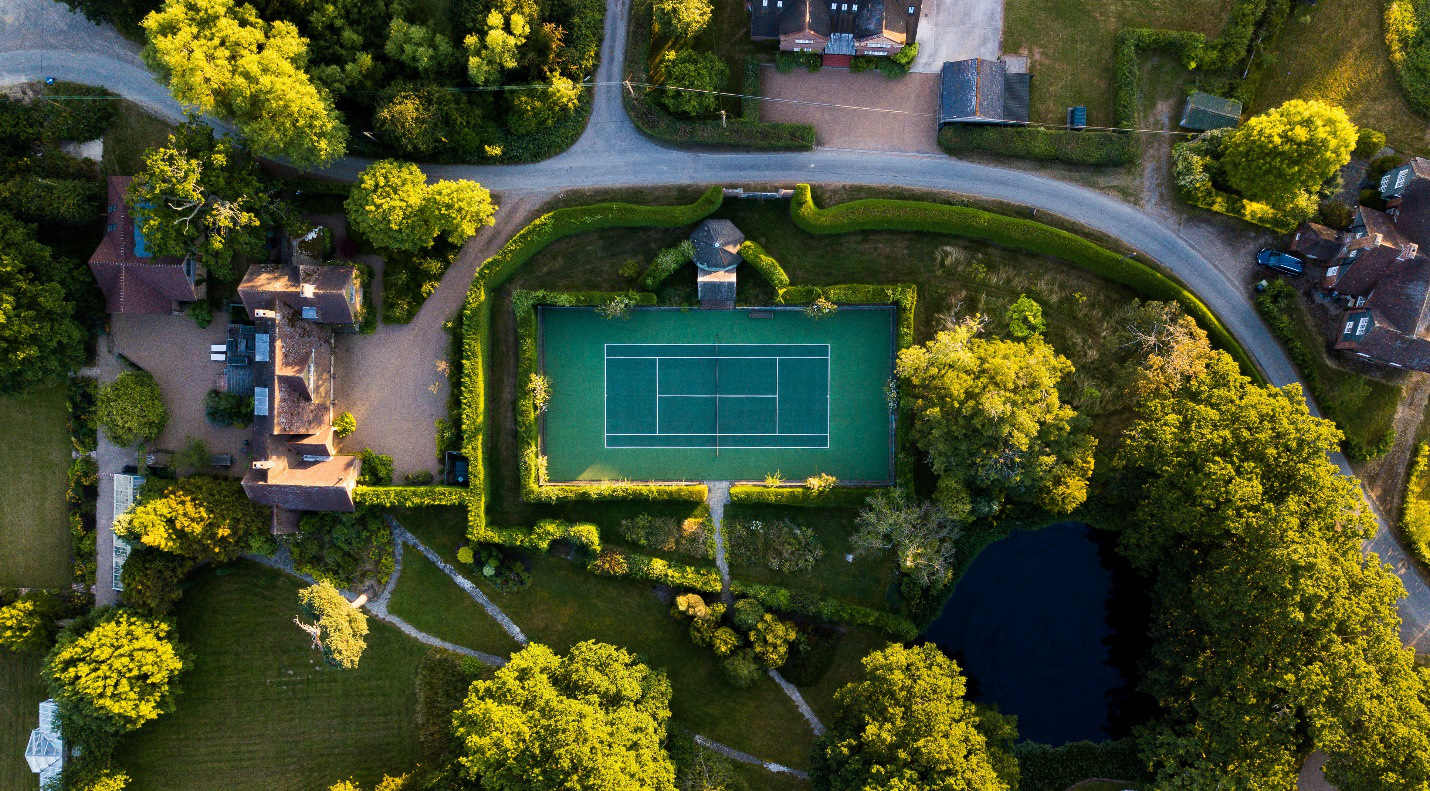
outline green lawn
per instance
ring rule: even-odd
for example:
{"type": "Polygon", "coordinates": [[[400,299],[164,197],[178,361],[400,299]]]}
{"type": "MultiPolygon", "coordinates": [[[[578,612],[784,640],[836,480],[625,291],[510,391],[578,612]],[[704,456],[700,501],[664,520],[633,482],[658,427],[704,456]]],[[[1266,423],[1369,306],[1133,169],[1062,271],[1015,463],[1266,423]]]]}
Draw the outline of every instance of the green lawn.
{"type": "Polygon", "coordinates": [[[1090,125],[1107,125],[1113,121],[1112,58],[1116,33],[1124,28],[1141,27],[1196,31],[1215,36],[1224,24],[1231,0],[1010,0],[1005,5],[1003,52],[1028,55],[1033,77],[1031,119],[1035,122],[1063,124],[1068,106],[1087,105],[1090,125]]]}
{"type": "Polygon", "coordinates": [[[399,583],[389,604],[389,611],[423,631],[440,636],[455,643],[505,657],[520,647],[484,609],[455,584],[439,569],[419,553],[409,548],[405,551],[399,583]]]}
{"type": "Polygon", "coordinates": [[[24,758],[24,750],[30,733],[38,724],[37,704],[48,697],[39,675],[42,657],[39,653],[14,653],[0,648],[0,788],[7,791],[23,789],[27,791],[37,787],[36,775],[30,772],[24,758]]]}
{"type": "MultiPolygon", "coordinates": [[[[681,725],[759,757],[801,768],[807,767],[814,736],[792,703],[771,682],[765,681],[748,690],[737,690],[726,682],[711,653],[690,643],[687,626],[674,620],[649,584],[599,577],[551,555],[532,555],[533,584],[523,591],[498,594],[479,577],[475,581],[530,639],[563,651],[579,641],[593,639],[625,647],[668,673],[674,690],[672,712],[681,725]]],[[[404,526],[451,561],[465,524],[458,509],[429,509],[401,512],[397,517],[404,526]]],[[[461,617],[433,613],[434,635],[462,644],[465,628],[450,625],[461,617]]],[[[402,589],[413,582],[403,572],[395,597],[420,597],[430,602],[440,597],[402,589]]],[[[471,648],[501,654],[502,644],[467,644],[471,648]]]]}
{"type": "Polygon", "coordinates": [[[226,574],[206,570],[186,594],[177,611],[180,636],[197,658],[182,679],[177,711],[146,726],[121,747],[122,764],[132,778],[129,791],[157,791],[252,788],[316,791],[350,775],[367,787],[386,773],[399,774],[415,766],[420,752],[415,726],[415,674],[426,647],[384,624],[371,619],[367,647],[358,670],[344,671],[329,667],[293,623],[299,581],[268,569],[244,563],[226,574]]]}
{"type": "Polygon", "coordinates": [[[30,587],[59,588],[70,584],[70,542],[65,496],[71,449],[67,428],[66,383],[47,384],[25,395],[0,398],[0,468],[6,472],[0,479],[0,502],[7,504],[0,512],[0,587],[30,587]]]}
{"type": "Polygon", "coordinates": [[[142,165],[142,154],[148,148],[164,145],[174,126],[149,114],[137,105],[126,100],[122,100],[114,123],[103,137],[104,147],[102,165],[106,175],[134,175],[142,165]]]}
{"type": "Polygon", "coordinates": [[[1318,99],[1343,106],[1356,124],[1384,131],[1390,145],[1406,153],[1430,154],[1430,122],[1412,112],[1398,86],[1384,43],[1383,13],[1384,3],[1377,0],[1324,0],[1312,6],[1301,5],[1257,61],[1252,77],[1257,86],[1255,105],[1247,109],[1257,113],[1293,98],[1318,99]]]}

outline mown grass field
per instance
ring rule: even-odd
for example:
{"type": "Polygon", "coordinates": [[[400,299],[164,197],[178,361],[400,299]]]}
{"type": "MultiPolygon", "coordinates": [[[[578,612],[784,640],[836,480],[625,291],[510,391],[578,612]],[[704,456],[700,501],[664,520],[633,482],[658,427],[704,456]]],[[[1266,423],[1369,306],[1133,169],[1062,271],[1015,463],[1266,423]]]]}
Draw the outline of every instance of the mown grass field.
{"type": "Polygon", "coordinates": [[[30,771],[24,757],[24,751],[30,733],[38,724],[38,706],[47,696],[40,674],[42,655],[37,653],[15,653],[0,648],[0,789],[7,791],[27,791],[37,786],[36,776],[30,771]]]}
{"type": "Polygon", "coordinates": [[[1113,120],[1112,58],[1116,34],[1123,28],[1136,27],[1197,31],[1214,37],[1224,26],[1231,0],[1009,0],[1005,5],[1003,52],[1029,55],[1029,71],[1034,75],[1031,92],[1031,120],[1035,122],[1065,124],[1067,106],[1087,105],[1089,125],[1109,125],[1113,120]]]}
{"type": "Polygon", "coordinates": [[[42,386],[24,395],[0,398],[0,469],[5,470],[0,482],[0,570],[0,587],[62,588],[70,583],[70,539],[65,497],[71,448],[67,427],[66,383],[59,382],[42,386]]]}
{"type": "Polygon", "coordinates": [[[350,776],[368,788],[386,773],[401,774],[416,765],[420,752],[415,723],[417,667],[426,647],[373,618],[360,668],[347,672],[326,665],[307,637],[293,624],[300,581],[262,567],[242,563],[224,574],[206,570],[187,592],[176,613],[180,637],[196,658],[181,680],[177,711],[147,725],[120,746],[120,762],[131,777],[130,791],[197,791],[243,787],[270,790],[317,791],[350,776]]]}
{"type": "Polygon", "coordinates": [[[1430,154],[1430,121],[1413,113],[1400,90],[1384,44],[1383,3],[1376,0],[1323,0],[1312,6],[1300,5],[1257,61],[1252,77],[1256,82],[1256,101],[1248,110],[1258,113],[1292,99],[1318,99],[1343,106],[1356,124],[1385,132],[1390,145],[1405,153],[1430,154]]]}

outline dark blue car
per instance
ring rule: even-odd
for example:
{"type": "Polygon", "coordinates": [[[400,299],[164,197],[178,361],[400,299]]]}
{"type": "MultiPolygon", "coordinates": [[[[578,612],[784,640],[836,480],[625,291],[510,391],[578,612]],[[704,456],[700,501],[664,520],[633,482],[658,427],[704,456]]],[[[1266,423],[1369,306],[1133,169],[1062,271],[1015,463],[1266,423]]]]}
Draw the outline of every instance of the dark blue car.
{"type": "Polygon", "coordinates": [[[1291,254],[1266,248],[1259,251],[1257,255],[1257,263],[1289,275],[1302,275],[1304,270],[1304,264],[1301,259],[1291,254]]]}

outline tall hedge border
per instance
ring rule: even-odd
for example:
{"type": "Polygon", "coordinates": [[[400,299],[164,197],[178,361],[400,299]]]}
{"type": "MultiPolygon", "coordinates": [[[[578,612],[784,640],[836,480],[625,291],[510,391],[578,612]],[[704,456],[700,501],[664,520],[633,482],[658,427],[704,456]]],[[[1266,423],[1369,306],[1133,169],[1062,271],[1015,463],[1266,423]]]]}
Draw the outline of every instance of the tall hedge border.
{"type": "Polygon", "coordinates": [[[1006,216],[974,208],[903,200],[881,199],[857,200],[822,209],[815,205],[808,183],[797,186],[791,209],[794,221],[801,229],[818,234],[835,234],[866,230],[894,230],[930,232],[978,239],[1006,247],[1059,258],[1129,287],[1150,298],[1177,302],[1206,330],[1216,344],[1227,351],[1255,381],[1265,381],[1244,348],[1206,305],[1179,283],[1148,266],[1068,232],[1030,220],[1006,216]]]}
{"type": "Polygon", "coordinates": [[[465,505],[469,500],[470,491],[467,487],[440,486],[357,486],[354,492],[354,500],[357,504],[390,507],[444,506],[465,505]]]}
{"type": "Polygon", "coordinates": [[[1391,61],[1407,101],[1417,113],[1430,118],[1430,28],[1430,0],[1390,0],[1386,5],[1384,17],[1385,39],[1391,61]]]}
{"type": "Polygon", "coordinates": [[[625,227],[679,227],[694,224],[718,209],[723,200],[723,188],[713,185],[695,203],[672,206],[648,206],[611,202],[556,210],[540,217],[525,227],[479,268],[471,284],[463,307],[462,322],[463,329],[461,391],[464,453],[469,461],[470,485],[468,499],[468,537],[475,541],[489,541],[485,517],[485,493],[490,483],[484,457],[487,432],[486,385],[489,373],[491,304],[488,298],[488,286],[496,288],[546,246],[563,238],[599,229],[625,227]]]}
{"type": "MultiPolygon", "coordinates": [[[[543,479],[544,461],[540,447],[540,427],[534,397],[526,385],[538,371],[540,354],[537,308],[541,305],[568,307],[592,307],[607,304],[623,292],[590,292],[517,291],[513,297],[519,353],[517,375],[516,423],[521,455],[519,461],[523,500],[540,503],[634,500],[657,502],[704,502],[708,489],[702,484],[648,484],[623,481],[605,481],[588,483],[550,484],[543,479]]],[[[654,294],[641,292],[627,293],[637,305],[655,305],[657,300],[654,294]]]]}

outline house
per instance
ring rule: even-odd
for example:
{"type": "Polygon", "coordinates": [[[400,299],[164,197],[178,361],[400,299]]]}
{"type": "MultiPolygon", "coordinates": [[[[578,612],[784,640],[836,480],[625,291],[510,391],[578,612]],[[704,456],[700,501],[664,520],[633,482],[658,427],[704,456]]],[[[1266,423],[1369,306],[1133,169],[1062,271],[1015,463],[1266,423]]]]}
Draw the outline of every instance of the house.
{"type": "Polygon", "coordinates": [[[1194,91],[1188,99],[1184,112],[1179,124],[1182,128],[1197,131],[1204,131],[1237,126],[1240,122],[1243,107],[1241,102],[1198,91],[1194,91]]]}
{"type": "Polygon", "coordinates": [[[251,500],[273,507],[274,533],[296,532],[299,513],[307,511],[355,511],[354,490],[362,467],[359,457],[337,454],[333,420],[334,369],[334,329],[277,295],[263,308],[249,308],[255,323],[254,366],[254,387],[253,462],[243,479],[243,488],[251,500]]]}
{"type": "Polygon", "coordinates": [[[887,56],[895,54],[904,46],[915,41],[922,0],[856,0],[852,2],[830,2],[826,5],[822,0],[747,0],[751,17],[751,39],[756,40],[778,40],[782,51],[819,53],[824,55],[824,66],[847,66],[853,56],[887,56]]]}
{"type": "Polygon", "coordinates": [[[1357,356],[1400,368],[1430,372],[1430,259],[1421,252],[1430,241],[1430,162],[1420,159],[1387,174],[1382,183],[1382,196],[1388,204],[1385,212],[1360,206],[1349,230],[1327,269],[1324,284],[1334,297],[1344,301],[1346,307],[1334,347],[1357,356]]]}
{"type": "Polygon", "coordinates": [[[1330,261],[1338,255],[1346,241],[1348,235],[1319,224],[1307,222],[1298,229],[1293,238],[1291,251],[1304,258],[1321,261],[1330,261]]]}
{"type": "Polygon", "coordinates": [[[953,123],[1001,124],[1026,124],[1029,120],[1030,86],[1031,75],[1026,72],[1026,67],[1011,67],[1006,60],[993,61],[977,58],[945,63],[941,73],[938,126],[953,123]]]}
{"type": "Polygon", "coordinates": [[[727,309],[734,307],[736,296],[736,269],[743,259],[739,251],[746,237],[731,221],[724,219],[709,219],[701,223],[690,237],[694,248],[693,259],[697,267],[697,285],[698,297],[702,308],[727,309]]]}
{"type": "Polygon", "coordinates": [[[204,298],[204,289],[198,285],[199,265],[194,259],[152,255],[147,246],[137,218],[132,215],[126,201],[132,177],[109,177],[108,182],[108,198],[105,235],[89,260],[89,266],[105,297],[108,313],[167,315],[181,312],[186,304],[204,298]]]}
{"type": "Polygon", "coordinates": [[[341,265],[323,265],[321,257],[321,241],[313,251],[316,230],[303,237],[288,239],[281,248],[282,253],[278,261],[251,265],[238,288],[238,296],[251,316],[257,310],[268,308],[276,300],[298,311],[302,318],[344,330],[355,331],[360,323],[362,310],[360,280],[356,267],[341,265]]]}
{"type": "Polygon", "coordinates": [[[65,753],[64,743],[60,731],[57,704],[52,698],[40,703],[38,707],[38,727],[32,730],[25,749],[25,759],[31,771],[39,775],[39,787],[43,789],[53,787],[64,765],[65,753]]]}

